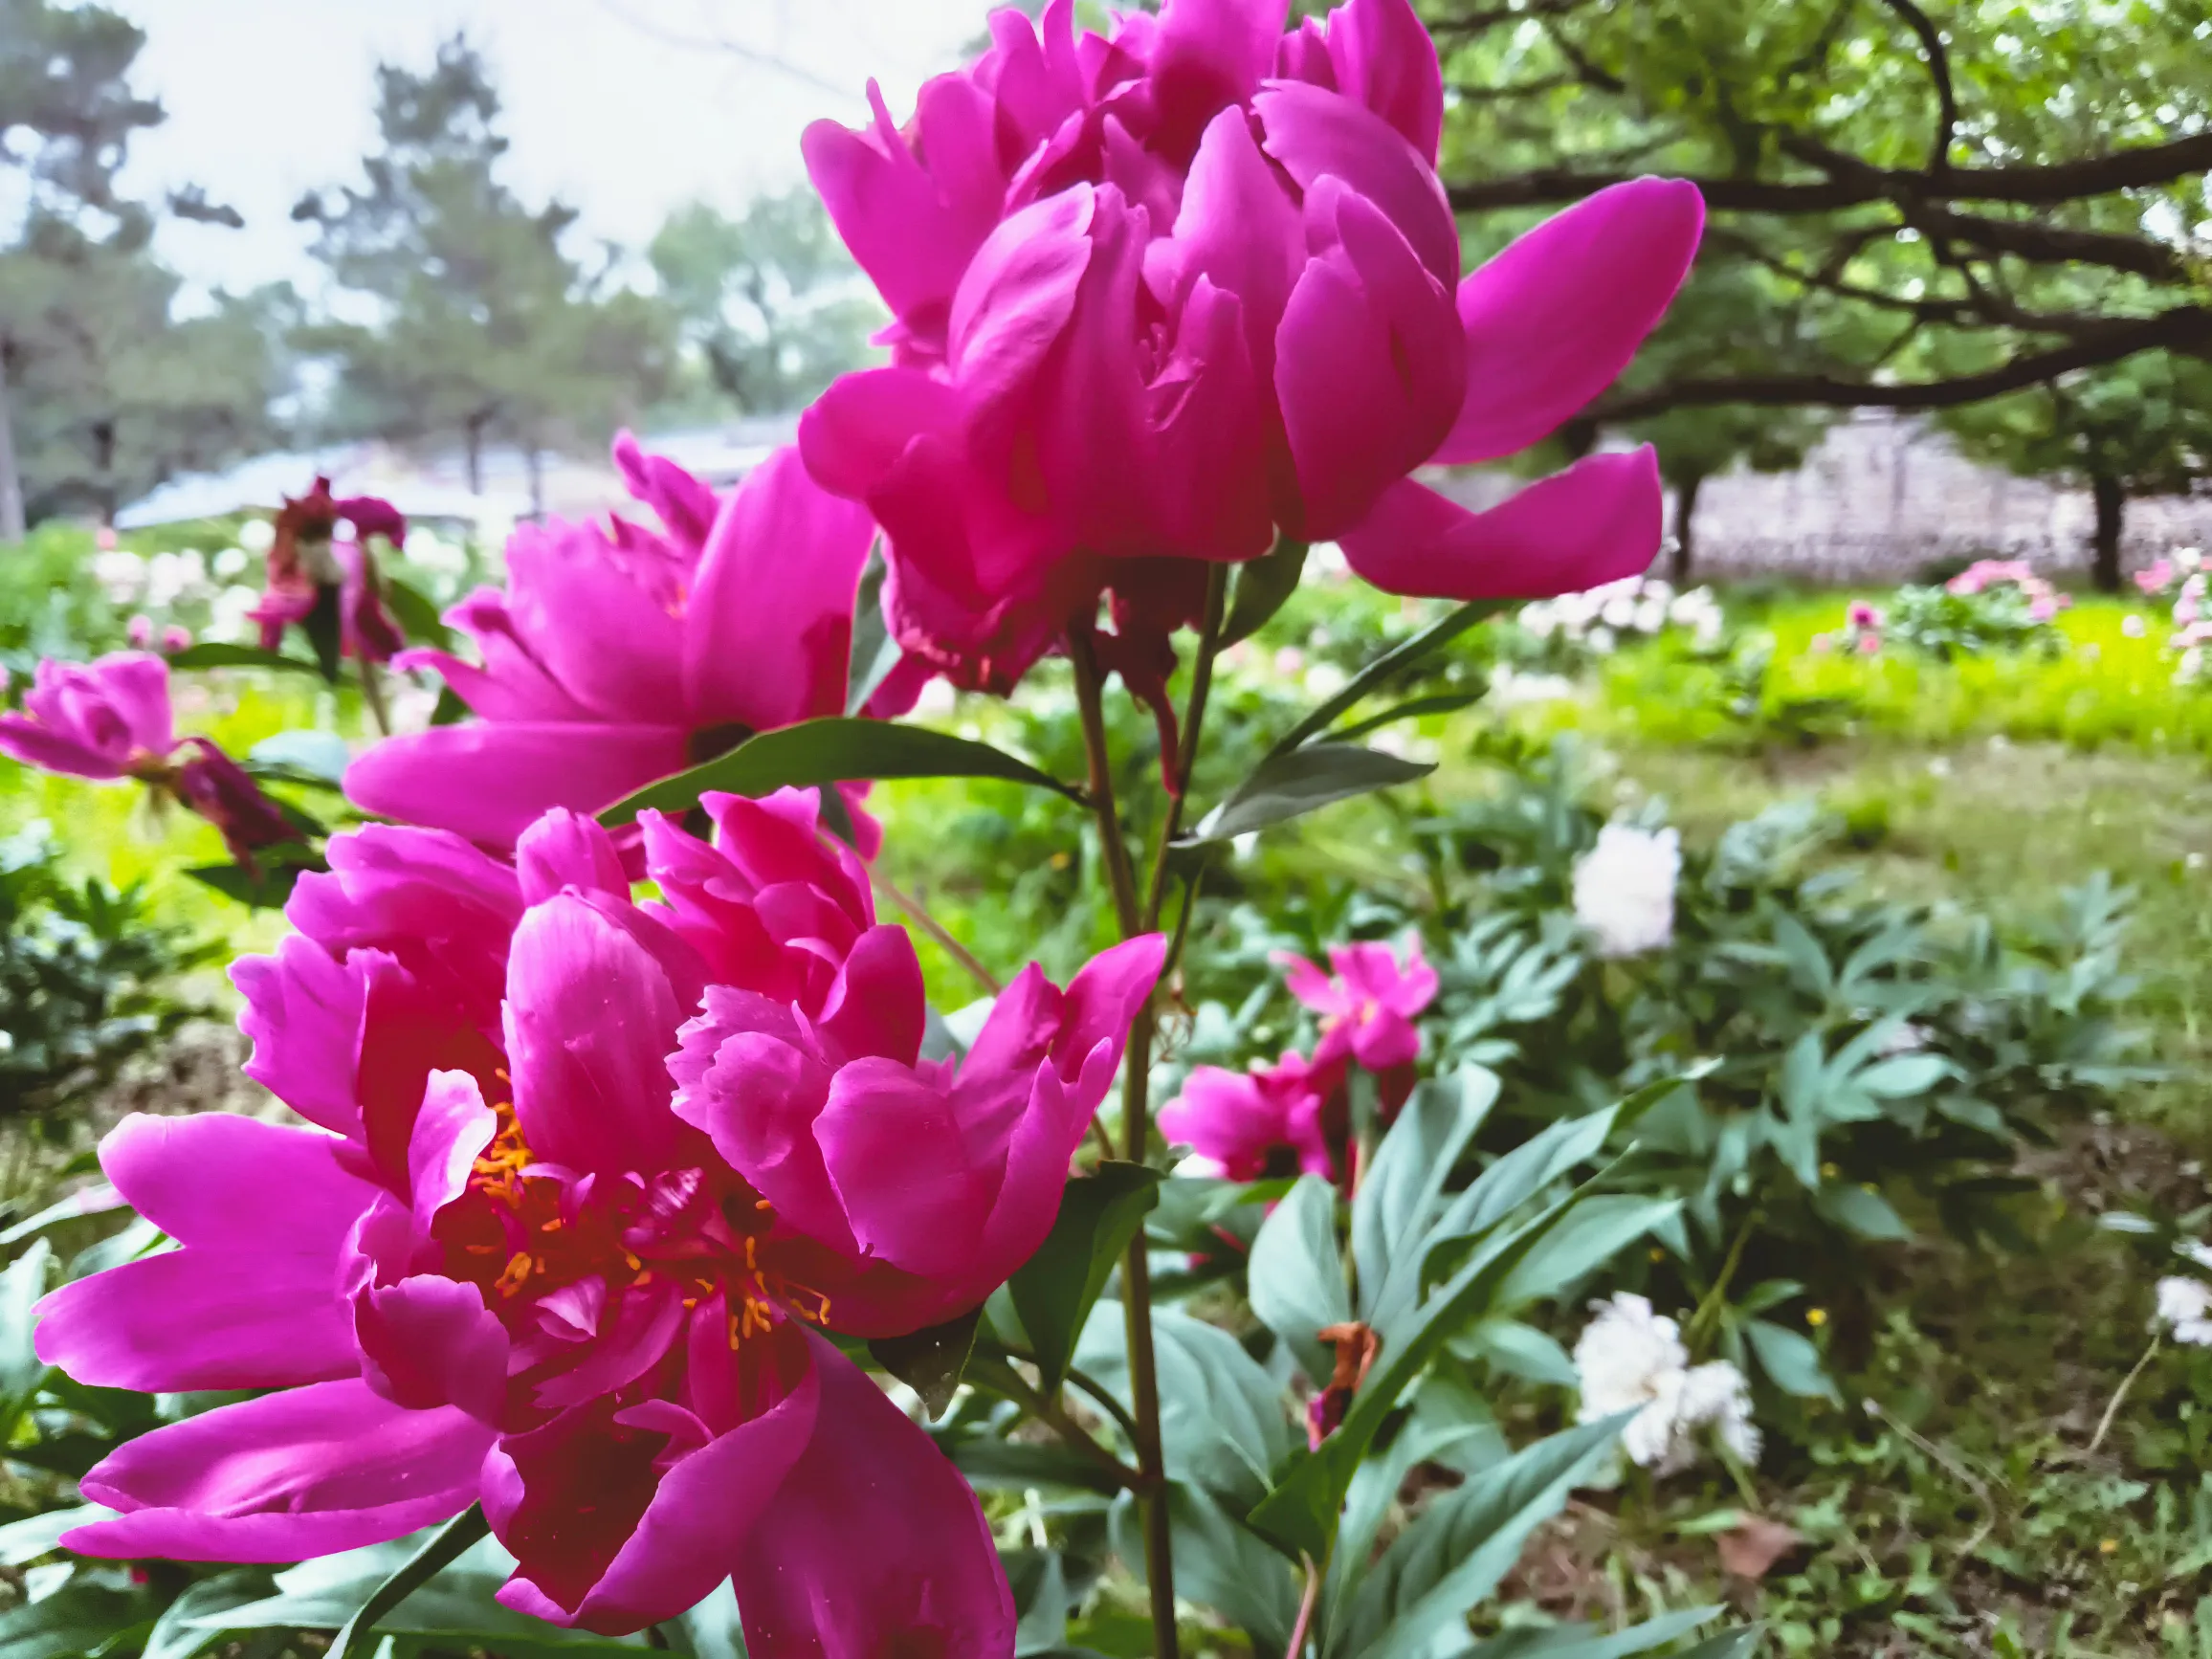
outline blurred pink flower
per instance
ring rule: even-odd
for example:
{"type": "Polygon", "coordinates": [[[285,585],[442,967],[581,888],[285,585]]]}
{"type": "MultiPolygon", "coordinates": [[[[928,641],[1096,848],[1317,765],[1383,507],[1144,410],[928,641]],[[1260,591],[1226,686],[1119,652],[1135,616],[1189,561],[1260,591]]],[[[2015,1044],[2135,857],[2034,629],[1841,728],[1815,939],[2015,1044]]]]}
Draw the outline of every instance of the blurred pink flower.
{"type": "Polygon", "coordinates": [[[1856,642],[1855,648],[1861,655],[1878,655],[1882,649],[1882,637],[1878,631],[1869,630],[1860,634],[1856,642]]]}
{"type": "Polygon", "coordinates": [[[1854,601],[1848,606],[1847,623],[1855,630],[1880,630],[1884,625],[1884,616],[1881,610],[1869,603],[1863,601],[1854,601]]]}
{"type": "Polygon", "coordinates": [[[388,661],[404,643],[404,636],[384,607],[375,561],[365,542],[370,536],[383,536],[395,549],[404,546],[407,522],[390,503],[375,497],[333,498],[327,477],[317,476],[305,497],[286,499],[275,521],[264,593],[247,618],[258,623],[262,649],[278,651],[288,627],[329,628],[340,655],[368,662],[388,661]],[[353,531],[353,540],[339,541],[335,534],[342,522],[353,531]]]}
{"type": "Polygon", "coordinates": [[[2141,593],[2154,596],[2163,591],[2173,581],[2176,568],[2172,560],[2161,555],[2146,567],[2134,573],[2133,580],[2141,593]]]}
{"type": "Polygon", "coordinates": [[[154,625],[149,616],[140,613],[130,617],[126,624],[126,637],[132,649],[143,652],[150,649],[154,638],[154,625]]]}
{"type": "MultiPolygon", "coordinates": [[[[844,712],[855,589],[874,529],[864,510],[819,489],[788,449],[769,457],[729,496],[719,496],[669,460],[646,454],[626,432],[613,450],[631,496],[655,512],[657,530],[630,520],[520,526],[507,547],[508,589],[479,588],[448,612],[447,621],[476,641],[479,665],[432,649],[404,653],[396,666],[434,670],[478,719],[390,739],[370,748],[347,770],[347,795],[366,811],[456,831],[489,847],[505,848],[550,806],[596,812],[653,782],[724,752],[753,734],[844,712]]],[[[871,713],[902,713],[926,676],[918,665],[902,665],[876,694],[871,713]]],[[[879,831],[858,806],[865,785],[841,785],[864,847],[872,852],[879,831]]]]}
{"type": "MultiPolygon", "coordinates": [[[[1362,941],[1330,948],[1331,974],[1294,953],[1276,953],[1271,960],[1285,971],[1287,987],[1298,1002],[1322,1015],[1322,1037],[1314,1061],[1320,1070],[1348,1057],[1378,1075],[1410,1081],[1410,1067],[1419,1054],[1419,1034],[1411,1021],[1432,1002],[1439,988],[1438,975],[1424,960],[1419,939],[1408,940],[1403,963],[1387,943],[1362,941]]],[[[1405,1098],[1402,1091],[1395,1099],[1386,1099],[1386,1109],[1394,1109],[1405,1098]]]]}
{"type": "Polygon", "coordinates": [[[1240,1073],[1210,1066],[1193,1068],[1178,1096],[1161,1108],[1160,1130],[1169,1142],[1189,1144],[1206,1163],[1230,1180],[1245,1181],[1303,1172],[1334,1179],[1338,1172],[1336,1154],[1343,1139],[1340,1065],[1334,1075],[1318,1070],[1295,1051],[1285,1051],[1277,1064],[1240,1073]]]}
{"type": "Polygon", "coordinates": [[[804,141],[809,168],[843,236],[894,312],[894,365],[845,377],[802,420],[807,465],[827,487],[868,503],[889,537],[887,612],[901,642],[963,687],[1003,692],[1112,596],[1114,630],[1098,648],[1141,697],[1161,699],[1173,630],[1196,620],[1208,563],[1255,558],[1283,534],[1339,542],[1354,570],[1389,591],[1467,598],[1576,590],[1644,568],[1660,540],[1660,490],[1651,452],[1596,454],[1478,515],[1407,478],[1421,463],[1492,460],[1540,440],[1609,385],[1660,317],[1691,263],[1703,215],[1692,186],[1648,178],[1610,188],[1544,223],[1461,281],[1458,230],[1434,170],[1444,97],[1435,49],[1407,0],[1354,0],[1286,33],[1287,0],[1169,0],[1158,15],[1121,15],[1109,37],[1074,33],[1073,0],[1051,0],[1036,24],[1010,8],[990,18],[991,46],[967,69],[927,81],[903,131],[873,84],[874,124],[860,131],[817,122],[804,141]]]}
{"type": "Polygon", "coordinates": [[[189,648],[192,643],[192,635],[189,629],[180,624],[171,623],[162,630],[161,649],[165,655],[174,653],[189,648]]]}

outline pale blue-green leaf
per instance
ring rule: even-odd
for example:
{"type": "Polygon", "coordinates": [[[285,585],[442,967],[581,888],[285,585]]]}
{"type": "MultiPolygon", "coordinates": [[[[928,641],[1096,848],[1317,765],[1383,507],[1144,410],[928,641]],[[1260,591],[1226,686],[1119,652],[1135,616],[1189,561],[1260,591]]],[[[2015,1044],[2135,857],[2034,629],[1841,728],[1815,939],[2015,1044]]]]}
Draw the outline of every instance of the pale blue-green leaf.
{"type": "Polygon", "coordinates": [[[1319,1176],[1303,1175],[1286,1197],[1263,1222],[1251,1246],[1248,1263],[1248,1295],[1253,1314],[1291,1348],[1309,1380],[1324,1384],[1333,1372],[1334,1350],[1316,1337],[1318,1330],[1351,1319],[1351,1309],[1336,1232],[1336,1194],[1331,1183],[1319,1176]]]}

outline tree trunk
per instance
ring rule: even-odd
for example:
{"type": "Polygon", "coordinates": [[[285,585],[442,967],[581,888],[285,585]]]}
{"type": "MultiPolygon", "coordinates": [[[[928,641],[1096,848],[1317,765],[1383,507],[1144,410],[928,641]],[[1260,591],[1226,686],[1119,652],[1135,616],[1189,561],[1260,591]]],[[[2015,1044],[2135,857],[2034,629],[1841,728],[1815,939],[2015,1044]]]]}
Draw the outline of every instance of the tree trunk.
{"type": "Polygon", "coordinates": [[[2121,542],[2126,498],[2122,483],[2116,478],[2099,476],[2091,478],[2095,519],[2093,541],[2092,583],[2099,592],[2117,593],[2121,586],[2121,542]]]}
{"type": "Polygon", "coordinates": [[[13,442],[5,347],[0,343],[0,544],[21,542],[27,534],[25,503],[13,442]]]}
{"type": "Polygon", "coordinates": [[[533,439],[525,442],[525,455],[533,519],[542,520],[545,516],[543,486],[542,452],[533,439]]]}
{"type": "Polygon", "coordinates": [[[1693,566],[1693,535],[1695,507],[1705,474],[1692,474],[1681,482],[1677,491],[1674,531],[1675,543],[1670,569],[1670,580],[1677,588],[1685,586],[1691,582],[1693,566]]]}

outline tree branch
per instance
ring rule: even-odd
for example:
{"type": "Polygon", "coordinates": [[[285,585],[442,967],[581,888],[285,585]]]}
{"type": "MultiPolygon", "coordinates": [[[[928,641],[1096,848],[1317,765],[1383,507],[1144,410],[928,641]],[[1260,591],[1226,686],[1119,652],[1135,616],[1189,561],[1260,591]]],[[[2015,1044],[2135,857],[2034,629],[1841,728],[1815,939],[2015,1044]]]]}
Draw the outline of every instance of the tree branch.
{"type": "Polygon", "coordinates": [[[1773,375],[1691,379],[1604,398],[1588,412],[1608,423],[1639,418],[1676,409],[1736,404],[1767,407],[1802,405],[1834,408],[1934,409],[1958,406],[2026,387],[2076,369],[2118,362],[2142,351],[2160,348],[2200,353],[2212,350],[2212,307],[2191,305],[2171,308],[2151,318],[2113,323],[2110,328],[2046,351],[2026,354],[1987,371],[1931,382],[1882,384],[1846,380],[1825,375],[1773,375]]]}
{"type": "MultiPolygon", "coordinates": [[[[1807,138],[1789,141],[1786,149],[1829,173],[1825,178],[1789,181],[1731,177],[1692,178],[1712,209],[1724,210],[1806,215],[1880,201],[1997,202],[2048,206],[2173,183],[2212,168],[2212,131],[2157,144],[2139,146],[2054,165],[1950,168],[1938,179],[1919,171],[1878,168],[1807,138]]],[[[1456,184],[1448,192],[1456,210],[1563,205],[1636,175],[1559,166],[1456,184]]]]}
{"type": "Polygon", "coordinates": [[[1913,0],[1883,0],[1885,4],[1906,23],[1919,40],[1927,55],[1929,71],[1938,100],[1938,118],[1926,170],[1932,177],[1938,178],[1950,170],[1950,152],[1958,119],[1958,108],[1947,53],[1937,27],[1913,0]]]}

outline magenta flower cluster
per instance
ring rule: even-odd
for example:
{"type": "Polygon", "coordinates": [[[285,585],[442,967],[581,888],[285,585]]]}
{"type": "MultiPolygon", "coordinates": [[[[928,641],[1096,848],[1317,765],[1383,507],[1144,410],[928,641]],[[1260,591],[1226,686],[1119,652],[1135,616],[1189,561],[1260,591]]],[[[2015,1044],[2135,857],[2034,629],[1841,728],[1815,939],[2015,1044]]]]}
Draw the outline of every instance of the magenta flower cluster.
{"type": "Polygon", "coordinates": [[[1159,1124],[1171,1141],[1185,1143],[1215,1171],[1239,1182],[1300,1172],[1346,1182],[1353,1178],[1349,1093],[1354,1066],[1373,1076],[1380,1114],[1393,1116],[1412,1089],[1421,1041],[1413,1021],[1438,994],[1438,975],[1424,960],[1418,939],[1408,941],[1403,961],[1386,943],[1357,942],[1329,951],[1331,973],[1294,954],[1276,957],[1294,998],[1320,1016],[1320,1038],[1311,1057],[1287,1050],[1276,1063],[1240,1073],[1210,1066],[1194,1067],[1180,1095],[1161,1109],[1159,1124]]]}
{"type": "Polygon", "coordinates": [[[710,839],[649,813],[643,853],[661,899],[636,903],[612,839],[593,822],[555,809],[522,833],[510,865],[447,831],[372,826],[332,839],[328,872],[300,878],[278,954],[237,964],[254,1075],[307,1121],[294,1128],[225,1116],[127,1119],[102,1145],[102,1163],[123,1196],[182,1246],[66,1286],[42,1305],[38,1354],[85,1383],[143,1390],[269,1390],[133,1440],[83,1477],[85,1497],[120,1512],[64,1537],[83,1554],[242,1562],[296,1559],[393,1538],[478,1504],[520,1564],[501,1600],[550,1621],[618,1634],[676,1615],[732,1576],[756,1654],[1006,1653],[1013,1611],[977,1500],[949,1462],[830,1338],[905,1334],[974,1306],[1037,1248],[1053,1221],[1070,1159],[1117,1068],[1129,1023],[1161,966],[1157,935],[1111,949],[1059,989],[1032,966],[1006,992],[964,1059],[923,1059],[923,980],[905,931],[877,923],[860,861],[818,833],[816,796],[787,791],[761,801],[709,795],[710,839]]]}

